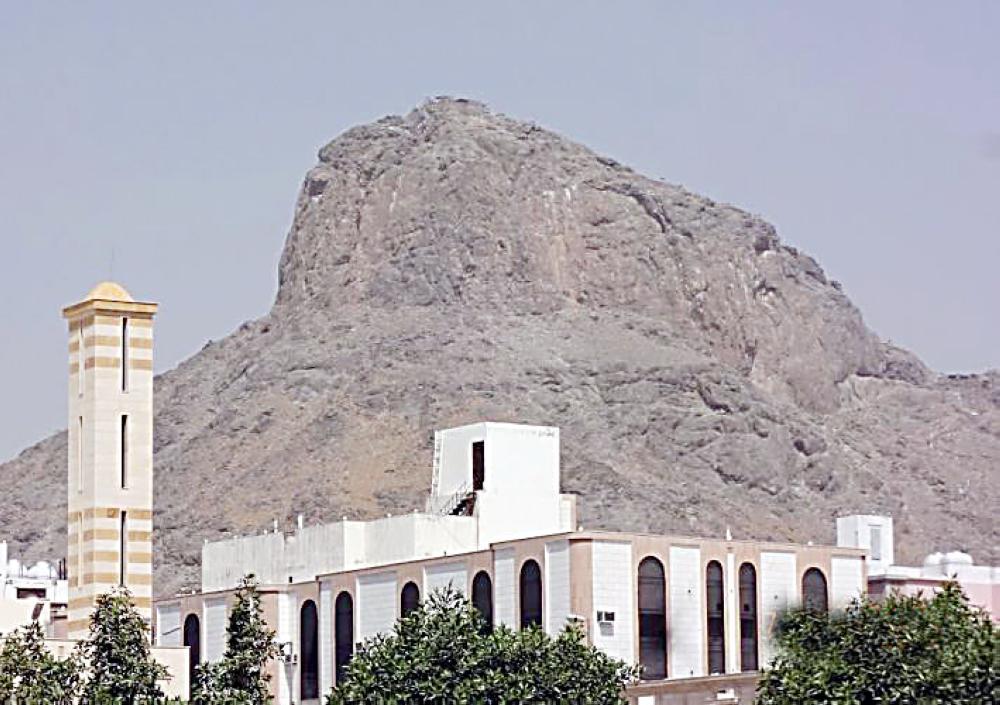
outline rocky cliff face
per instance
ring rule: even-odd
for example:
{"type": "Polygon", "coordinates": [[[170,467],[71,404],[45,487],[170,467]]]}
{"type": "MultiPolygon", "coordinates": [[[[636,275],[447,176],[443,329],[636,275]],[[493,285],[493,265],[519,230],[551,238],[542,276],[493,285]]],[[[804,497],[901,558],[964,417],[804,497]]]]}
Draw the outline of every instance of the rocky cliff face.
{"type": "MultiPolygon", "coordinates": [[[[996,374],[942,379],[904,350],[887,346],[866,328],[857,309],[812,258],[781,244],[772,226],[750,214],[643,176],[544,129],[496,115],[476,103],[442,98],[409,113],[350,130],[321,150],[319,162],[306,176],[279,269],[280,289],[272,310],[160,377],[156,384],[156,587],[161,596],[196,582],[201,541],[258,529],[301,512],[311,521],[369,517],[421,507],[429,483],[432,429],[484,419],[559,425],[563,430],[563,488],[580,494],[581,521],[586,527],[721,535],[729,525],[737,537],[833,541],[833,516],[856,511],[895,515],[899,558],[914,562],[931,550],[963,546],[981,561],[998,561],[996,464],[1000,461],[1000,381],[996,374]]],[[[65,434],[44,441],[0,468],[5,493],[0,531],[32,559],[64,554],[65,434]]]]}

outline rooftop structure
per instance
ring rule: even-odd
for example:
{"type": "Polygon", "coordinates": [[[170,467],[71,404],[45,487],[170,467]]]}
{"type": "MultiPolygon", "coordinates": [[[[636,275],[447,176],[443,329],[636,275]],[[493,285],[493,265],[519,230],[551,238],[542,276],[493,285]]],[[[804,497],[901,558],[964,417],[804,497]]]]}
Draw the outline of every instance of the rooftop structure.
{"type": "Polygon", "coordinates": [[[1000,566],[975,566],[972,556],[962,551],[935,552],[926,557],[921,566],[904,566],[895,564],[893,522],[890,516],[852,515],[837,519],[837,538],[839,546],[863,548],[869,552],[868,590],[873,599],[882,599],[894,592],[908,595],[931,594],[947,581],[956,581],[973,605],[980,607],[990,614],[994,621],[1000,622],[1000,566]]]}

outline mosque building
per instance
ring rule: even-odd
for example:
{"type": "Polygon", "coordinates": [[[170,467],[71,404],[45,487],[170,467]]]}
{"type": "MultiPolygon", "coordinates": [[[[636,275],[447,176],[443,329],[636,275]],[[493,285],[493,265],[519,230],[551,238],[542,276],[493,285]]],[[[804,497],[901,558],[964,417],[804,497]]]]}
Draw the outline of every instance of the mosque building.
{"type": "Polygon", "coordinates": [[[560,434],[558,428],[486,422],[435,433],[432,484],[425,511],[368,521],[345,521],[298,528],[288,535],[274,531],[204,544],[201,592],[156,602],[157,644],[189,647],[191,663],[217,661],[224,651],[227,616],[239,580],[250,572],[262,580],[262,605],[282,647],[282,658],[271,665],[273,695],[279,705],[318,702],[342,676],[355,650],[367,639],[386,631],[430,592],[449,585],[465,594],[490,624],[521,628],[536,624],[554,636],[569,623],[579,623],[591,644],[614,657],[644,666],[644,681],[629,691],[638,703],[752,702],[758,669],[774,655],[771,636],[777,617],[789,607],[805,604],[819,610],[838,609],[865,591],[866,569],[864,549],[584,530],[576,524],[575,497],[560,493],[560,434]]]}

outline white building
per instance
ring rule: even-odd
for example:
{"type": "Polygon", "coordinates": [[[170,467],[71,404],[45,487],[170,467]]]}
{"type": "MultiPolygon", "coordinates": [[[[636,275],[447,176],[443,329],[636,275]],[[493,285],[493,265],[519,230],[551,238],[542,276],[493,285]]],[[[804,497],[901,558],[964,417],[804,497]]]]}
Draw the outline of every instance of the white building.
{"type": "Polygon", "coordinates": [[[432,485],[425,512],[368,521],[345,521],[297,529],[289,535],[274,532],[205,544],[201,593],[158,601],[154,606],[158,645],[188,645],[193,663],[218,660],[223,655],[227,614],[237,582],[249,572],[261,578],[264,616],[284,646],[285,660],[272,666],[272,686],[278,705],[316,702],[330,690],[360,642],[391,629],[395,621],[431,591],[450,584],[466,594],[491,624],[520,628],[534,623],[555,635],[570,621],[581,623],[591,643],[612,656],[645,666],[646,681],[630,690],[630,697],[645,703],[684,703],[691,693],[726,696],[729,702],[751,702],[757,671],[772,656],[771,631],[780,612],[803,601],[819,609],[837,608],[865,591],[866,567],[863,549],[582,530],[576,525],[574,497],[559,492],[559,432],[557,428],[481,422],[435,434],[432,485]]]}
{"type": "Polygon", "coordinates": [[[64,618],[68,597],[67,583],[62,567],[58,564],[54,565],[44,561],[28,566],[15,559],[9,558],[7,542],[0,542],[0,635],[8,633],[25,624],[35,621],[41,625],[47,636],[58,636],[56,622],[64,618]]]}
{"type": "Polygon", "coordinates": [[[839,546],[863,548],[869,553],[868,591],[873,599],[880,600],[892,593],[908,595],[931,595],[947,581],[957,582],[972,604],[987,611],[996,622],[1000,622],[1000,566],[976,566],[971,556],[961,551],[938,552],[928,555],[919,568],[895,564],[893,522],[889,516],[854,515],[837,518],[837,542],[839,546]]]}

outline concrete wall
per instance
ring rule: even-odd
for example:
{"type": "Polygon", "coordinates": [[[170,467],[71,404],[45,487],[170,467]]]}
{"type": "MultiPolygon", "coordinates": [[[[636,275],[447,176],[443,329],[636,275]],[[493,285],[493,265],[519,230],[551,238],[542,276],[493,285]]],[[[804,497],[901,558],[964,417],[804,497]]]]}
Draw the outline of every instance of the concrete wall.
{"type": "Polygon", "coordinates": [[[202,649],[202,662],[216,662],[222,659],[226,645],[226,632],[228,611],[226,597],[216,597],[205,600],[201,621],[203,634],[202,649]]]}
{"type": "Polygon", "coordinates": [[[464,560],[429,566],[424,570],[424,584],[421,596],[429,596],[432,592],[444,589],[450,585],[456,590],[463,594],[467,594],[468,574],[464,560]]]}
{"type": "Polygon", "coordinates": [[[512,548],[507,548],[494,551],[494,575],[493,579],[494,595],[494,619],[497,624],[504,624],[513,628],[518,627],[518,622],[516,610],[517,600],[516,595],[518,578],[516,573],[515,558],[516,551],[512,548]]]}
{"type": "Polygon", "coordinates": [[[379,634],[391,631],[398,613],[398,593],[396,572],[392,571],[359,576],[357,582],[356,612],[357,616],[356,633],[356,641],[360,642],[379,634]]]}
{"type": "Polygon", "coordinates": [[[864,561],[861,557],[855,556],[843,557],[834,555],[831,559],[831,573],[828,577],[828,588],[830,592],[830,608],[835,610],[844,609],[851,601],[860,597],[865,593],[864,561]]]}
{"type": "Polygon", "coordinates": [[[868,574],[884,573],[894,562],[894,531],[892,518],[887,516],[869,515],[853,515],[836,518],[837,546],[865,549],[868,555],[868,574]]]}
{"type": "Polygon", "coordinates": [[[702,605],[704,591],[702,578],[700,549],[695,547],[671,546],[669,550],[668,583],[669,606],[668,635],[670,662],[668,673],[673,677],[688,677],[705,675],[703,667],[705,642],[702,625],[704,621],[702,605]]]}
{"type": "Polygon", "coordinates": [[[590,631],[593,644],[612,657],[633,663],[637,660],[633,643],[636,637],[635,619],[636,615],[632,543],[624,541],[593,541],[592,546],[592,612],[587,617],[594,628],[590,631]],[[597,610],[615,612],[615,622],[603,627],[596,622],[597,610]]]}
{"type": "Polygon", "coordinates": [[[563,539],[546,543],[544,551],[543,582],[544,599],[547,607],[544,614],[546,632],[557,635],[564,627],[569,619],[571,598],[569,544],[568,540],[563,539]]]}
{"type": "Polygon", "coordinates": [[[772,638],[778,619],[788,609],[798,605],[799,601],[799,585],[796,568],[796,554],[792,552],[762,552],[760,558],[759,580],[760,602],[760,658],[762,667],[769,664],[774,655],[772,638]]]}
{"type": "Polygon", "coordinates": [[[157,605],[155,612],[156,636],[155,642],[158,646],[171,647],[180,647],[183,643],[183,637],[180,608],[176,603],[166,605],[157,605]]]}

